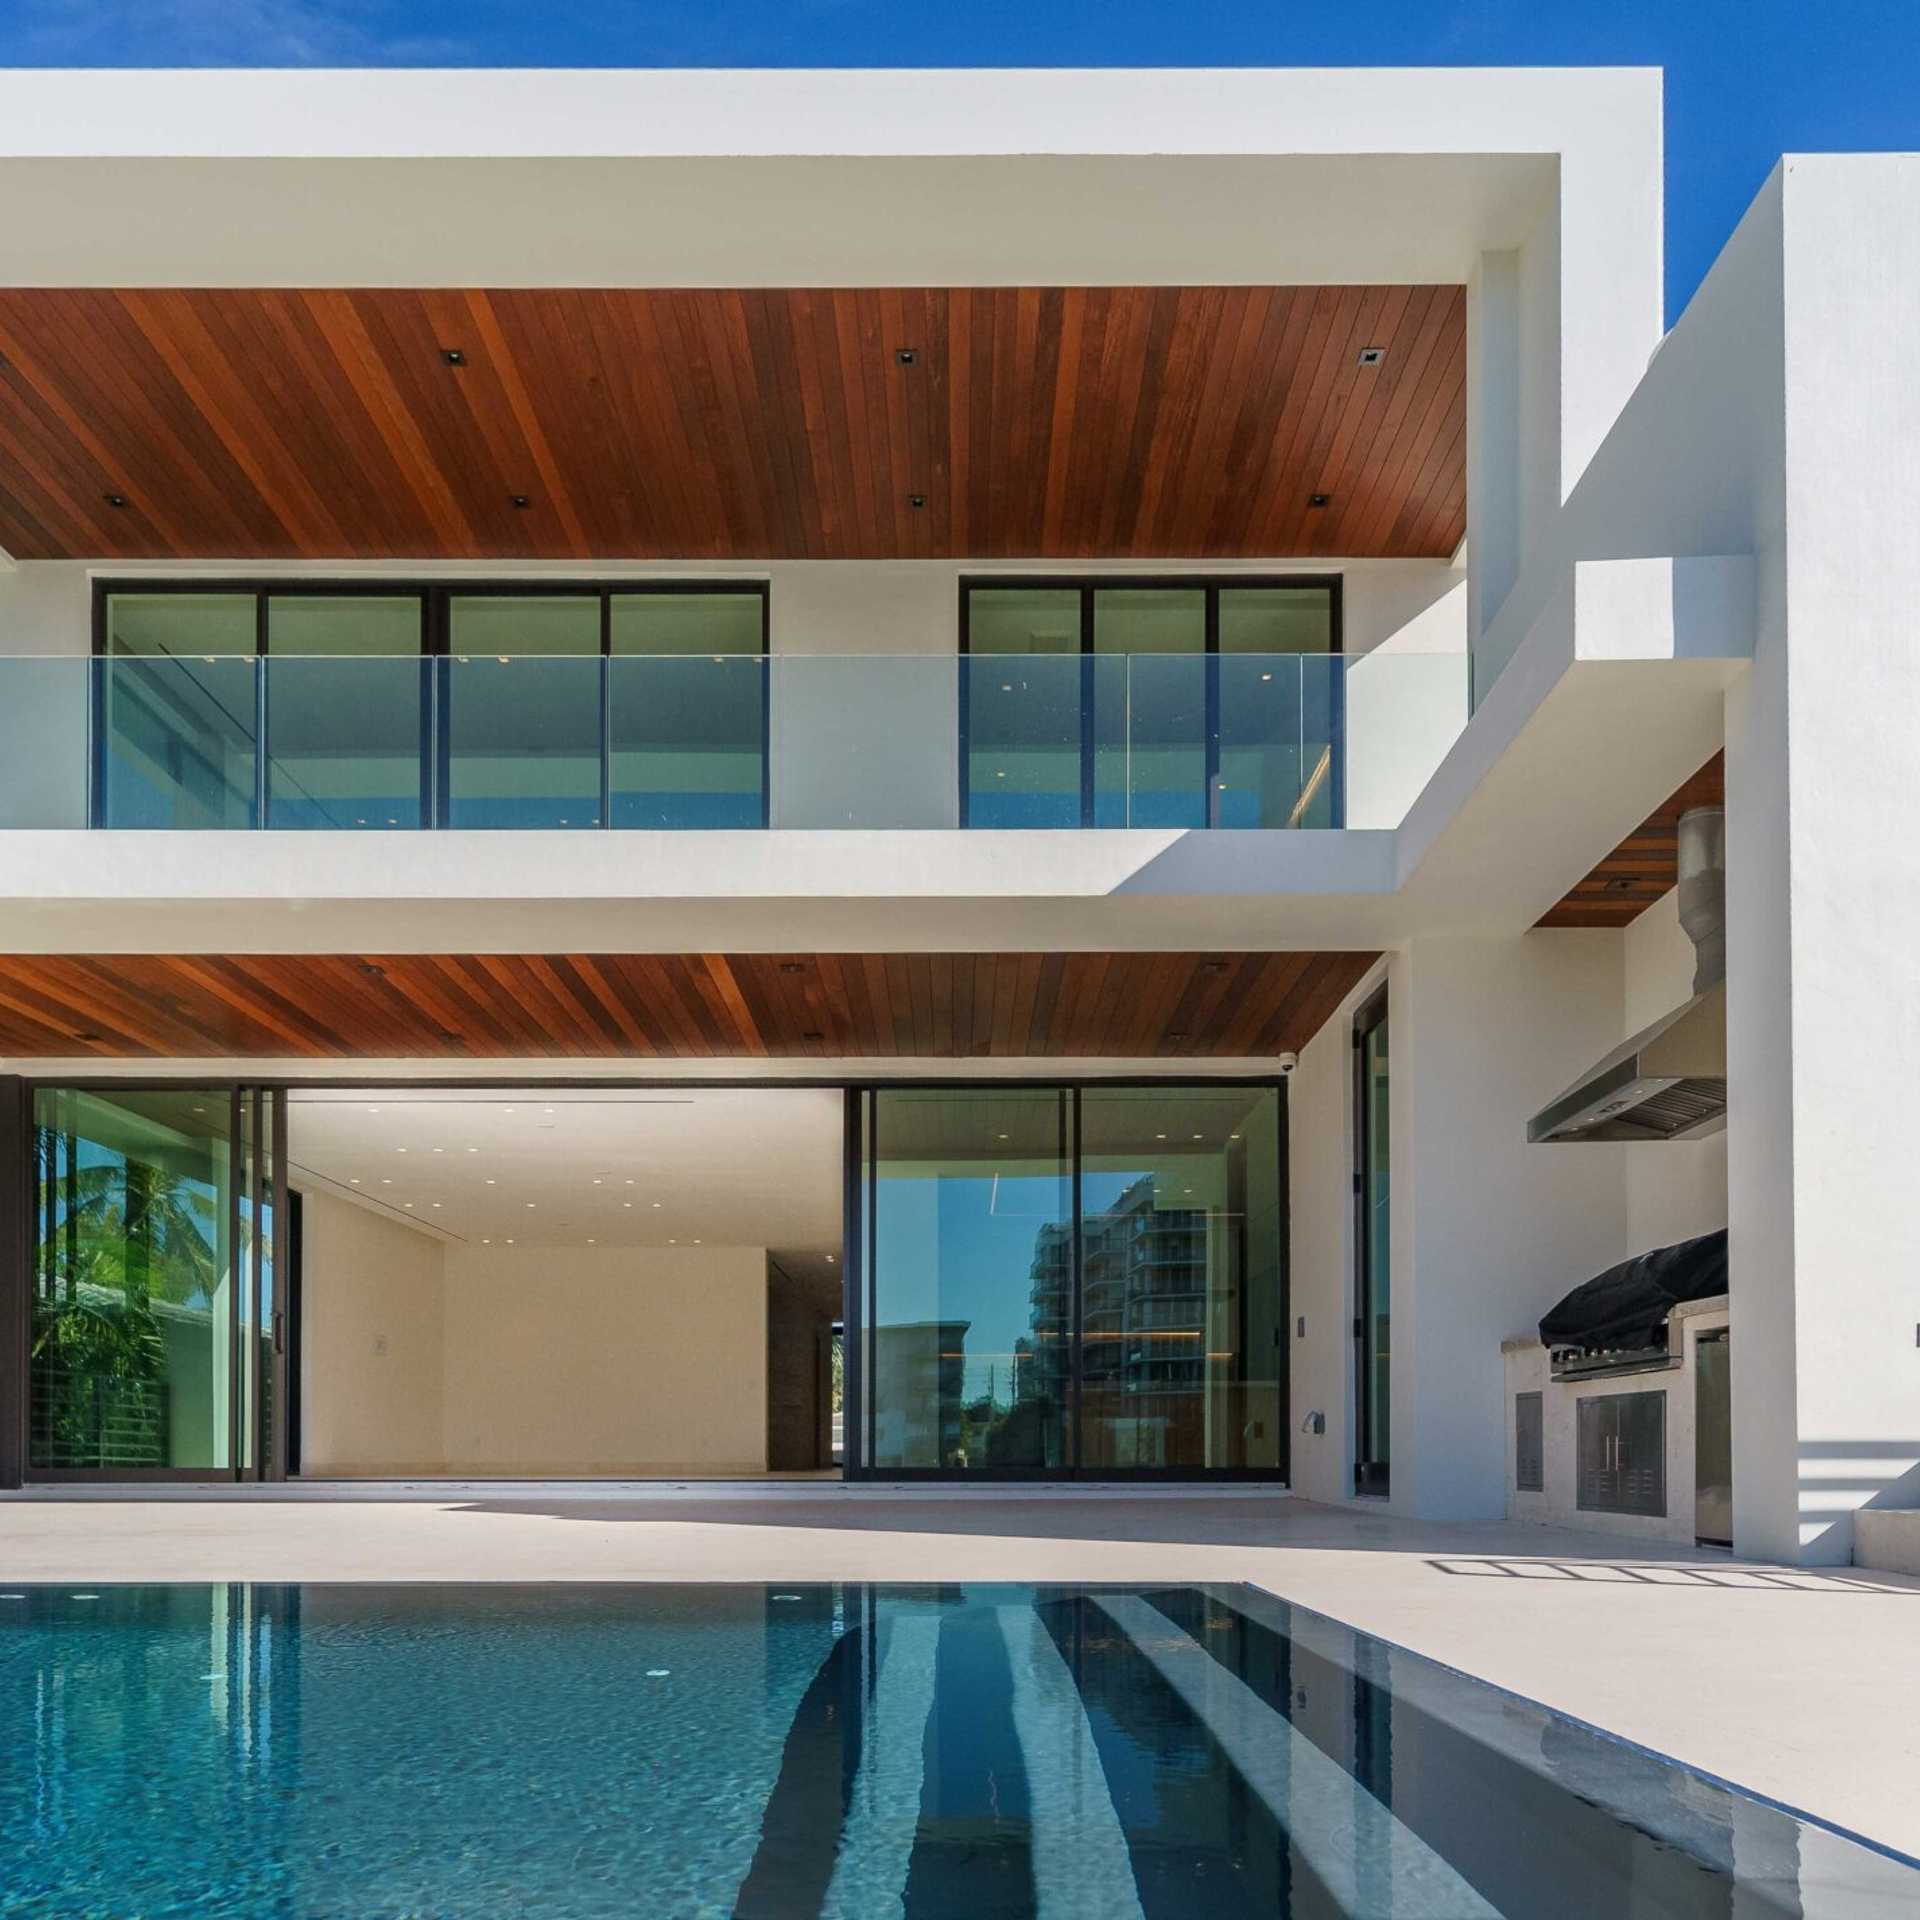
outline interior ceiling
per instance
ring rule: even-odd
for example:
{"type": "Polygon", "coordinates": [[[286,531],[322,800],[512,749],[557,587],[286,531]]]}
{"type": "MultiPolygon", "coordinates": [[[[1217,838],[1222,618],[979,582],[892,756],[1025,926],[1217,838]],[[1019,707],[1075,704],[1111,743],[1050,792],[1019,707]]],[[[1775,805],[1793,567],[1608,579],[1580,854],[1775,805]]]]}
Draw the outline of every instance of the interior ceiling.
{"type": "Polygon", "coordinates": [[[0,290],[0,545],[19,559],[567,559],[1448,557],[1465,534],[1465,294],[1459,285],[805,290],[0,290]]]}
{"type": "Polygon", "coordinates": [[[0,1054],[19,1057],[412,1059],[985,1058],[1257,1058],[1303,1048],[1374,961],[1374,953],[1087,953],[1036,954],[352,955],[0,955],[0,1054]]]}
{"type": "Polygon", "coordinates": [[[475,1090],[294,1091],[288,1099],[288,1177],[296,1188],[327,1191],[446,1241],[477,1246],[766,1247],[793,1273],[835,1272],[841,1234],[843,1096],[832,1090],[475,1090]]]}
{"type": "Polygon", "coordinates": [[[1567,893],[1537,924],[1547,928],[1617,928],[1626,926],[1678,884],[1678,820],[1683,813],[1695,807],[1725,805],[1724,752],[1709,761],[1567,893]]]}

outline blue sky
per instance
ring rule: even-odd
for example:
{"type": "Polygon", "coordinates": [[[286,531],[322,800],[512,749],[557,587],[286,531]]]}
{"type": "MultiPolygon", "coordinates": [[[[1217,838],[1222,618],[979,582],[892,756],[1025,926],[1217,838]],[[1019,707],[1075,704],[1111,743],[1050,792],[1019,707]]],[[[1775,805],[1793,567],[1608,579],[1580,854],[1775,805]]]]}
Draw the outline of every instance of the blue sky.
{"type": "Polygon", "coordinates": [[[502,0],[0,0],[0,64],[103,66],[295,65],[672,66],[1567,64],[1653,64],[1667,69],[1668,309],[1676,315],[1781,151],[1920,148],[1920,0],[1417,0],[1292,4],[1285,0],[974,0],[916,8],[872,0],[598,0],[557,6],[502,0]]]}

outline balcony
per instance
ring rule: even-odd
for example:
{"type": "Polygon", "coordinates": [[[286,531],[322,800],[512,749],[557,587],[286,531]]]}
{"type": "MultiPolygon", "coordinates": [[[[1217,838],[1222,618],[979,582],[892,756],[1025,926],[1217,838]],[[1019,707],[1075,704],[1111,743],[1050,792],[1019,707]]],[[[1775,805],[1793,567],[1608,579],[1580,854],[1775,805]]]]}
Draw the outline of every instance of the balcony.
{"type": "Polygon", "coordinates": [[[0,658],[0,827],[290,831],[866,829],[1325,829],[1394,826],[1467,717],[1466,660],[1460,653],[1327,654],[523,656],[176,655],[0,658]]]}

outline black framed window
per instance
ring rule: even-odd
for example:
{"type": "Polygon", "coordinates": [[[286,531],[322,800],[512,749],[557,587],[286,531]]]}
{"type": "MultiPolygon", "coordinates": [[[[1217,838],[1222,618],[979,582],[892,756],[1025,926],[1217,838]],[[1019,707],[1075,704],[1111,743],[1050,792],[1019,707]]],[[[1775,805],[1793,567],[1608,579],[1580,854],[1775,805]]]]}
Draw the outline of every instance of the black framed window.
{"type": "Polygon", "coordinates": [[[277,1479],[285,1471],[290,1324],[285,1298],[287,1208],[284,1094],[236,1084],[37,1086],[32,1093],[26,1470],[31,1478],[277,1479]]]}
{"type": "Polygon", "coordinates": [[[850,1473],[859,1478],[1283,1478],[1287,1469],[1285,1103],[1280,1083],[1268,1082],[876,1086],[852,1096],[849,1205],[850,1473]]]}
{"type": "Polygon", "coordinates": [[[767,825],[769,587],[764,582],[289,581],[106,581],[95,584],[93,824],[112,827],[391,830],[432,826],[523,828],[735,828],[767,825]]]}
{"type": "Polygon", "coordinates": [[[1390,1491],[1391,1435],[1391,1193],[1389,1024],[1387,991],[1383,988],[1361,1009],[1354,1026],[1355,1118],[1356,1274],[1354,1323],[1356,1398],[1354,1481],[1357,1493],[1385,1495],[1390,1491]]]}
{"type": "Polygon", "coordinates": [[[963,827],[1338,827],[1344,818],[1341,584],[1338,576],[1060,578],[1005,576],[963,578],[960,589],[960,807],[963,827]]]}

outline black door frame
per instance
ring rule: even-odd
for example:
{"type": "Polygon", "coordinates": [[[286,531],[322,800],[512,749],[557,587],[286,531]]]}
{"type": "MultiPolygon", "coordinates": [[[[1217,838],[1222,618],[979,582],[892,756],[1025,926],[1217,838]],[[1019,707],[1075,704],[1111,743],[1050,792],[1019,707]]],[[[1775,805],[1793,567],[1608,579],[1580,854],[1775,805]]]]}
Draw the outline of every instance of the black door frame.
{"type": "Polygon", "coordinates": [[[1233,1484],[1288,1485],[1291,1468],[1291,1263],[1290,1106],[1286,1075],[1116,1074],[1110,1076],[872,1079],[846,1086],[845,1276],[843,1309],[847,1330],[846,1479],[851,1482],[970,1484],[1015,1483],[1233,1484]],[[874,1295],[877,1278],[871,1257],[878,1170],[866,1146],[872,1094],[883,1091],[996,1091],[1058,1091],[1066,1095],[1072,1193],[1071,1362],[1067,1385],[1069,1447],[1075,1457],[1058,1468],[879,1468],[872,1465],[876,1411],[867,1392],[865,1344],[876,1317],[874,1295]],[[1208,1086],[1272,1089],[1276,1092],[1280,1256],[1279,1293],[1275,1316],[1279,1459],[1276,1468],[1088,1468],[1079,1463],[1082,1374],[1083,1241],[1080,1108],[1083,1094],[1092,1088],[1183,1089],[1208,1086]]]}
{"type": "MultiPolygon", "coordinates": [[[[608,1092],[682,1089],[832,1091],[844,1095],[841,1277],[843,1281],[845,1480],[977,1482],[1082,1480],[1139,1483],[1287,1483],[1290,1470],[1291,1263],[1290,1108],[1284,1075],[1116,1074],[1069,1077],[861,1079],[838,1076],[752,1076],[695,1082],[664,1075],[597,1077],[588,1082],[535,1073],[492,1075],[489,1088],[533,1090],[585,1084],[608,1092]],[[1182,1088],[1210,1085],[1277,1089],[1281,1269],[1277,1311],[1280,1465],[1266,1469],[992,1470],[870,1470],[863,1328],[870,1226],[861,1103],[874,1090],[1066,1089],[1073,1097],[1076,1141],[1079,1096],[1091,1087],[1182,1088]]],[[[38,1483],[129,1484],[176,1481],[218,1485],[298,1474],[300,1295],[298,1197],[287,1185],[286,1096],[296,1090],[421,1089],[472,1092],[469,1079],[321,1073],[255,1081],[189,1076],[0,1076],[0,1401],[10,1385],[15,1418],[0,1420],[0,1491],[38,1483]],[[191,1086],[229,1095],[236,1109],[245,1089],[272,1111],[276,1399],[287,1416],[274,1423],[269,1476],[230,1469],[33,1469],[28,1464],[33,1233],[32,1184],[32,1101],[37,1090],[77,1087],[100,1093],[174,1091],[191,1086]]],[[[1073,1327],[1078,1345],[1081,1262],[1077,1150],[1075,1155],[1073,1327]]]]}
{"type": "Polygon", "coordinates": [[[286,1088],[266,1081],[184,1075],[173,1077],[0,1076],[0,1150],[10,1171],[0,1172],[0,1188],[11,1203],[0,1203],[0,1397],[11,1398],[18,1418],[0,1423],[0,1491],[35,1484],[252,1484],[286,1479],[286,1423],[271,1416],[287,1405],[297,1327],[286,1311],[285,1278],[289,1270],[289,1212],[286,1179],[286,1088]],[[36,1093],[76,1088],[101,1094],[198,1090],[228,1101],[227,1239],[236,1271],[228,1337],[228,1466],[224,1468],[49,1468],[31,1464],[31,1353],[36,1223],[33,1200],[36,1093]],[[243,1342],[250,1330],[257,1344],[253,1390],[247,1392],[243,1342]],[[242,1204],[251,1223],[270,1210],[271,1241],[254,1229],[241,1239],[242,1204]],[[268,1272],[275,1288],[272,1320],[263,1323],[268,1272]]]}

